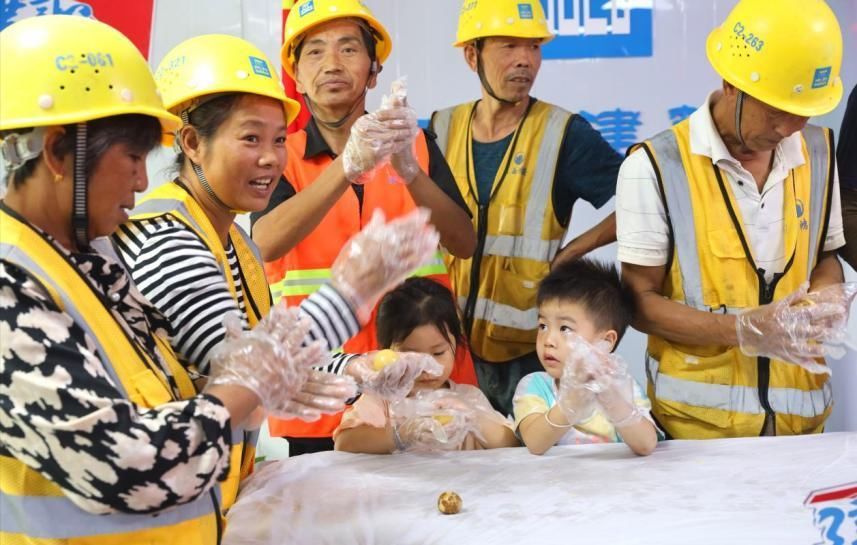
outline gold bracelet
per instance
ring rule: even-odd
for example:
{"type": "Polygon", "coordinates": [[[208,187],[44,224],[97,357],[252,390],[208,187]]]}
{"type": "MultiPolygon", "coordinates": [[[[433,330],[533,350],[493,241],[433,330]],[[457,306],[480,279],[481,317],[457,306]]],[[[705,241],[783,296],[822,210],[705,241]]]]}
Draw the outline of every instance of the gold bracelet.
{"type": "Polygon", "coordinates": [[[548,414],[550,410],[549,408],[548,411],[544,412],[543,414],[546,421],[550,426],[555,428],[562,429],[566,429],[570,428],[574,425],[573,424],[561,425],[555,423],[551,421],[548,415],[548,414]]]}

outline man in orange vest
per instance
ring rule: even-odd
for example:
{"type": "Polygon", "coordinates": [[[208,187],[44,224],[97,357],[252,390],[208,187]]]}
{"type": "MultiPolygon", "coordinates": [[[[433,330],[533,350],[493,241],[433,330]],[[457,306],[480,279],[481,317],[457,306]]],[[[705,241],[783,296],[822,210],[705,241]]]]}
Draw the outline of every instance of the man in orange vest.
{"type": "MultiPolygon", "coordinates": [[[[253,239],[261,249],[274,300],[285,297],[290,305],[296,305],[329,279],[331,264],[348,239],[362,228],[375,210],[381,210],[388,218],[401,216],[418,206],[430,209],[432,222],[441,237],[441,244],[449,254],[464,258],[472,256],[476,239],[465,203],[432,134],[417,130],[415,117],[399,97],[377,112],[365,115],[365,93],[376,85],[378,75],[393,46],[388,32],[359,0],[300,0],[293,6],[286,22],[281,55],[284,69],[294,79],[313,115],[305,129],[289,136],[287,142],[288,162],[283,176],[266,210],[251,217],[253,239]],[[391,164],[382,167],[386,151],[391,164]]],[[[295,420],[270,420],[270,435],[288,438],[290,455],[333,449],[331,434],[340,421],[340,414],[311,423],[295,420]]],[[[374,316],[360,333],[343,346],[344,351],[362,353],[376,348],[374,316]]],[[[433,261],[413,274],[432,278],[451,287],[441,253],[433,261]]],[[[477,384],[470,357],[465,364],[458,367],[451,377],[455,382],[477,384]]]]}

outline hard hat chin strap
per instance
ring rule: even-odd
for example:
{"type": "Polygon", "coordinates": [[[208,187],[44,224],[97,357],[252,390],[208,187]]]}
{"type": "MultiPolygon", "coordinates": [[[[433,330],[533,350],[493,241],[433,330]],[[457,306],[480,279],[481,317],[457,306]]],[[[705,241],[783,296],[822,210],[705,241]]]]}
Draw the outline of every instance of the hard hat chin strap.
{"type": "Polygon", "coordinates": [[[512,101],[500,97],[496,94],[488,81],[484,71],[484,65],[482,61],[481,53],[482,45],[481,40],[477,40],[475,46],[477,53],[477,73],[483,87],[488,94],[490,96],[502,104],[511,105],[516,105],[520,101],[512,101]]]}
{"type": "Polygon", "coordinates": [[[314,103],[307,93],[303,93],[304,100],[312,116],[316,121],[318,123],[329,129],[338,129],[345,125],[350,117],[361,103],[368,91],[368,85],[365,85],[362,93],[354,102],[346,114],[339,119],[334,121],[329,121],[321,119],[318,115],[314,103]]]}
{"type": "Polygon", "coordinates": [[[746,96],[744,92],[740,90],[738,90],[735,113],[735,125],[737,137],[740,144],[743,148],[748,148],[742,134],[742,127],[741,125],[744,101],[746,96]]]}
{"type": "MultiPolygon", "coordinates": [[[[229,206],[220,199],[211,186],[200,165],[195,162],[185,155],[185,156],[190,163],[195,174],[201,186],[213,203],[219,207],[231,213],[235,214],[242,213],[242,211],[236,210],[229,206]]],[[[184,125],[191,125],[189,118],[190,109],[185,109],[180,113],[180,117],[184,125]]],[[[177,133],[176,141],[181,149],[181,141],[177,133]]]]}
{"type": "Polygon", "coordinates": [[[73,197],[72,216],[71,220],[73,233],[78,250],[82,252],[89,250],[88,225],[88,191],[86,175],[87,123],[78,123],[76,127],[74,160],[73,165],[73,197]]]}

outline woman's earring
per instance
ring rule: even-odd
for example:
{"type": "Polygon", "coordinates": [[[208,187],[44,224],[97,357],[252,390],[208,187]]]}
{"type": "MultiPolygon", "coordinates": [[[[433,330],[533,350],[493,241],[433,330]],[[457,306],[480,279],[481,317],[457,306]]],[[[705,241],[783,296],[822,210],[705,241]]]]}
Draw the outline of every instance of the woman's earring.
{"type": "Polygon", "coordinates": [[[57,183],[61,182],[64,178],[64,175],[62,174],[55,174],[54,177],[54,182],[57,183]]]}

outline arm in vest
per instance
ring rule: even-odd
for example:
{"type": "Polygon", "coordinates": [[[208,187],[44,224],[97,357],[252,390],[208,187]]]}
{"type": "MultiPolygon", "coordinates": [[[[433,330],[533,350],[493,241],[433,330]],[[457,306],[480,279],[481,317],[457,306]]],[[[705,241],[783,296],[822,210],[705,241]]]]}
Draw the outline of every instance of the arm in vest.
{"type": "MultiPolygon", "coordinates": [[[[230,443],[229,413],[216,398],[201,396],[175,402],[153,372],[135,381],[133,394],[123,390],[131,386],[117,384],[97,354],[98,342],[79,327],[75,320],[52,302],[34,282],[7,264],[2,264],[1,291],[15,294],[15,306],[0,306],[0,327],[9,332],[0,383],[5,385],[0,408],[4,451],[57,485],[75,505],[90,513],[153,513],[191,501],[208,492],[228,472],[230,443]],[[155,406],[149,410],[129,400],[130,395],[155,406]],[[169,478],[176,470],[193,478],[169,478]]],[[[4,475],[3,493],[16,493],[5,488],[14,484],[4,475]]]]}

